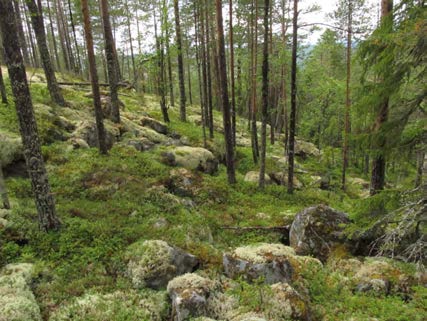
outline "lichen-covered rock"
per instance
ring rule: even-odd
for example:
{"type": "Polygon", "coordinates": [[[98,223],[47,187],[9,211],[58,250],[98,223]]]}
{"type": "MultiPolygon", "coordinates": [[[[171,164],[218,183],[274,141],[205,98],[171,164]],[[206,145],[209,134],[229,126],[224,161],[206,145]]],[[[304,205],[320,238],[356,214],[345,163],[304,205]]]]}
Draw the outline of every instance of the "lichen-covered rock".
{"type": "Polygon", "coordinates": [[[33,265],[26,263],[22,263],[18,264],[9,264],[4,267],[0,276],[0,321],[40,321],[42,320],[39,307],[29,286],[32,277],[33,265]]]}
{"type": "MultiPolygon", "coordinates": [[[[269,177],[270,176],[272,181],[275,183],[279,185],[287,185],[288,179],[288,174],[282,171],[281,172],[277,172],[269,173],[269,177]]],[[[294,176],[293,179],[293,184],[294,188],[299,189],[303,187],[302,183],[294,176]]]]}
{"type": "Polygon", "coordinates": [[[170,171],[169,179],[167,181],[166,185],[169,191],[176,195],[184,197],[188,197],[193,196],[196,191],[196,185],[201,179],[201,177],[196,175],[191,171],[185,168],[177,168],[170,171]]]}
{"type": "Polygon", "coordinates": [[[248,281],[262,278],[266,284],[271,284],[282,282],[288,282],[298,277],[307,269],[314,270],[320,269],[322,265],[318,260],[308,257],[297,256],[292,248],[281,244],[274,244],[261,243],[237,248],[230,253],[223,254],[223,263],[225,274],[229,277],[234,279],[241,276],[248,281]]]}
{"type": "Polygon", "coordinates": [[[166,291],[160,291],[146,290],[142,291],[128,290],[126,291],[117,291],[113,293],[105,294],[87,294],[82,297],[77,298],[62,306],[51,315],[48,321],[64,321],[71,320],[75,321],[98,320],[138,320],[161,321],[167,319],[169,312],[169,306],[166,291]]]}
{"type": "Polygon", "coordinates": [[[7,133],[0,132],[0,166],[5,167],[10,164],[16,161],[23,159],[23,147],[22,143],[21,138],[16,135],[14,135],[7,133]]]}
{"type": "Polygon", "coordinates": [[[181,321],[188,320],[191,318],[203,316],[208,316],[209,312],[209,304],[208,299],[215,286],[214,282],[208,279],[193,273],[189,273],[177,277],[170,281],[167,287],[167,290],[172,301],[173,316],[175,321],[181,321]]]}
{"type": "MultiPolygon", "coordinates": [[[[75,130],[72,134],[72,139],[81,139],[85,141],[90,147],[98,147],[98,141],[96,125],[94,121],[84,120],[85,121],[80,121],[77,125],[75,130]]],[[[120,135],[119,130],[113,126],[109,126],[105,124],[106,142],[107,148],[110,149],[117,140],[120,135]]]]}
{"type": "Polygon", "coordinates": [[[164,288],[170,280],[179,275],[193,271],[198,266],[198,261],[196,257],[178,248],[171,246],[165,242],[160,240],[149,240],[147,241],[140,241],[131,245],[128,249],[127,255],[129,259],[128,268],[128,273],[135,288],[140,288],[147,287],[155,289],[164,288]]]}
{"type": "Polygon", "coordinates": [[[218,161],[210,151],[204,148],[198,147],[183,146],[179,146],[169,150],[168,152],[163,153],[163,161],[169,165],[176,165],[181,166],[187,169],[194,170],[198,170],[210,174],[212,174],[216,172],[218,168],[218,161]]]}
{"type": "Polygon", "coordinates": [[[296,140],[295,143],[295,155],[305,158],[309,156],[314,157],[319,157],[321,154],[318,148],[312,143],[300,140],[296,140]]]}
{"type": "MultiPolygon", "coordinates": [[[[245,175],[244,180],[245,182],[256,183],[260,182],[259,181],[260,173],[257,171],[250,171],[245,175]]],[[[272,182],[272,181],[269,175],[267,174],[264,175],[266,185],[267,184],[271,184],[272,182]]]]}
{"type": "Polygon", "coordinates": [[[350,223],[350,220],[346,214],[324,205],[316,205],[318,206],[308,207],[297,214],[290,228],[290,244],[295,250],[297,254],[304,255],[311,255],[325,262],[332,251],[338,247],[346,244],[346,238],[343,231],[346,225],[350,223]]]}
{"type": "Polygon", "coordinates": [[[143,117],[140,121],[141,125],[145,127],[148,127],[152,129],[161,134],[162,134],[166,135],[168,132],[168,127],[163,123],[155,119],[148,117],[143,117]]]}
{"type": "Polygon", "coordinates": [[[306,321],[311,320],[309,308],[307,302],[303,298],[292,286],[287,283],[276,283],[271,286],[272,293],[272,297],[268,301],[268,314],[275,320],[285,320],[289,319],[296,320],[302,320],[306,321]]]}
{"type": "Polygon", "coordinates": [[[231,321],[268,321],[258,313],[252,312],[247,312],[249,313],[240,314],[232,318],[231,321]]]}

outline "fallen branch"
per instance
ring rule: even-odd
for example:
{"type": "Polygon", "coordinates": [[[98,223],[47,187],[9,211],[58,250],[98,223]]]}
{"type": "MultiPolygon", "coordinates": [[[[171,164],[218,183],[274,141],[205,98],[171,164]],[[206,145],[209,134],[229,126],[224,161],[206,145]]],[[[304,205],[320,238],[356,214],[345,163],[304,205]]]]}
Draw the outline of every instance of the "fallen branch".
{"type": "MultiPolygon", "coordinates": [[[[78,86],[91,86],[91,83],[89,82],[58,82],[59,85],[78,86]]],[[[129,83],[125,82],[120,82],[122,83],[118,83],[119,88],[120,87],[129,88],[133,88],[133,85],[129,83]]],[[[107,83],[99,83],[98,85],[102,87],[108,87],[111,86],[107,83]]]]}
{"type": "Polygon", "coordinates": [[[230,230],[243,231],[248,231],[259,230],[277,232],[289,232],[290,226],[288,225],[286,226],[257,226],[249,227],[229,226],[221,226],[220,229],[230,230]]]}

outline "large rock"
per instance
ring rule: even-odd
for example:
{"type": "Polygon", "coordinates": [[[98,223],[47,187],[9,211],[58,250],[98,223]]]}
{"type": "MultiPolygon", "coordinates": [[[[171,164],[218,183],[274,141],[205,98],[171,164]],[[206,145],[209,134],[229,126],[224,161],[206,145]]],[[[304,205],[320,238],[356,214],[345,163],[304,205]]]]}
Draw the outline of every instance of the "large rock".
{"type": "Polygon", "coordinates": [[[23,263],[19,264],[9,264],[4,267],[0,276],[0,321],[40,321],[42,320],[39,307],[29,286],[32,278],[33,266],[32,264],[23,263]]]}
{"type": "Polygon", "coordinates": [[[208,279],[192,273],[189,273],[175,278],[168,283],[167,290],[172,301],[172,305],[174,321],[181,321],[188,320],[195,317],[208,316],[209,314],[209,297],[215,286],[214,282],[208,279]]]}
{"type": "Polygon", "coordinates": [[[143,320],[158,321],[167,320],[169,313],[169,307],[167,295],[165,291],[144,290],[144,291],[127,290],[125,291],[117,291],[112,293],[104,294],[91,293],[75,299],[70,302],[59,307],[50,317],[48,321],[63,321],[74,320],[78,321],[91,320],[143,320]]]}
{"type": "MultiPolygon", "coordinates": [[[[288,178],[288,174],[282,171],[278,172],[269,173],[269,177],[270,176],[272,181],[277,184],[280,185],[287,185],[288,178]]],[[[301,189],[303,186],[301,182],[294,176],[293,178],[293,182],[294,188],[299,189],[301,189]]]]}
{"type": "Polygon", "coordinates": [[[191,171],[185,168],[175,168],[170,171],[169,179],[167,180],[166,185],[169,191],[176,195],[184,197],[190,197],[194,195],[196,191],[196,184],[201,181],[201,177],[195,174],[191,171]]]}
{"type": "Polygon", "coordinates": [[[271,286],[271,293],[272,297],[268,300],[268,304],[270,305],[268,309],[270,314],[274,316],[274,320],[302,320],[306,321],[311,320],[309,308],[307,301],[288,283],[276,283],[271,286]]]}
{"type": "Polygon", "coordinates": [[[294,248],[296,253],[300,255],[311,255],[323,261],[326,261],[331,252],[340,246],[346,246],[346,238],[343,231],[346,225],[350,223],[350,220],[346,214],[324,205],[316,205],[318,206],[308,207],[297,214],[290,228],[290,245],[294,248]]]}
{"type": "Polygon", "coordinates": [[[131,245],[128,250],[128,256],[129,260],[128,267],[128,273],[135,288],[140,288],[147,287],[155,289],[164,288],[168,283],[172,279],[176,276],[193,271],[198,266],[198,261],[196,257],[187,253],[180,249],[169,245],[165,242],[160,240],[150,240],[137,242],[131,245]]]}
{"type": "Polygon", "coordinates": [[[235,279],[241,277],[248,281],[251,281],[262,278],[266,284],[271,284],[282,282],[288,282],[296,278],[306,270],[316,270],[322,267],[322,264],[317,260],[309,257],[297,256],[292,248],[281,244],[273,244],[261,243],[237,248],[230,253],[223,254],[223,265],[225,273],[228,277],[235,279]]]}
{"type": "Polygon", "coordinates": [[[23,159],[23,147],[21,139],[19,136],[7,133],[0,132],[0,166],[5,167],[15,162],[23,159]]]}
{"type": "MultiPolygon", "coordinates": [[[[259,181],[260,173],[257,171],[251,171],[247,173],[246,174],[244,180],[246,182],[254,183],[258,183],[259,181]]],[[[269,175],[267,174],[264,175],[266,185],[267,184],[271,184],[272,182],[272,181],[269,175]]]]}
{"type": "Polygon", "coordinates": [[[296,140],[295,143],[295,155],[299,156],[303,158],[309,157],[319,157],[321,154],[318,148],[312,143],[300,140],[296,140]]]}
{"type": "Polygon", "coordinates": [[[145,127],[148,127],[152,129],[161,134],[162,134],[166,135],[168,132],[168,127],[163,123],[155,119],[148,117],[143,117],[140,121],[141,125],[145,127]]]}
{"type": "Polygon", "coordinates": [[[170,165],[174,165],[181,166],[187,169],[194,170],[198,170],[210,174],[212,174],[216,172],[218,168],[218,161],[210,151],[206,149],[200,147],[180,146],[169,150],[168,152],[163,153],[163,162],[164,162],[170,165]]]}
{"type": "MultiPolygon", "coordinates": [[[[78,123],[75,130],[72,134],[72,140],[81,139],[85,141],[90,147],[98,147],[98,138],[96,125],[94,121],[85,120],[78,123]]],[[[110,126],[105,126],[106,142],[107,147],[109,150],[118,139],[120,135],[120,133],[118,129],[114,127],[110,126]]]]}

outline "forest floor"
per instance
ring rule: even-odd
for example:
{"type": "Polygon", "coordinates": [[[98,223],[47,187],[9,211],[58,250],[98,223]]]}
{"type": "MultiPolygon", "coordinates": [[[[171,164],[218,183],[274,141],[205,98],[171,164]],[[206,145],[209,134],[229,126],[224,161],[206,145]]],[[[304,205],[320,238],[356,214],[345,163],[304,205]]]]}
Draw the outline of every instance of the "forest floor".
{"type": "MultiPolygon", "coordinates": [[[[196,256],[200,262],[197,273],[207,278],[218,279],[223,277],[223,253],[239,247],[261,243],[280,244],[283,238],[281,231],[261,230],[229,230],[222,227],[283,226],[291,224],[296,214],[308,206],[324,204],[348,214],[354,223],[349,227],[349,233],[372,224],[372,218],[364,216],[379,198],[367,198],[366,176],[354,167],[349,169],[349,188],[344,193],[340,188],[341,150],[332,148],[318,156],[298,157],[296,176],[300,185],[293,195],[287,194],[285,186],[271,184],[260,190],[256,183],[245,181],[245,174],[259,169],[253,162],[246,120],[238,118],[238,146],[236,152],[237,185],[233,186],[227,184],[225,167],[220,163],[218,171],[212,174],[195,171],[175,173],[176,167],[165,164],[164,155],[179,141],[193,147],[203,147],[202,129],[197,124],[200,118],[200,106],[188,106],[188,122],[180,122],[178,107],[168,109],[172,121],[167,127],[167,135],[141,128],[140,119],[147,116],[161,121],[158,98],[147,94],[143,96],[125,90],[120,97],[126,107],[122,111],[122,126],[105,121],[112,140],[116,140],[107,157],[100,155],[96,148],[87,148],[78,135],[87,130],[93,117],[92,99],[87,97],[88,87],[63,86],[63,91],[70,106],[65,108],[52,105],[41,72],[37,70],[28,72],[31,83],[31,91],[50,182],[56,201],[57,211],[63,225],[59,232],[43,233],[39,231],[30,183],[14,159],[19,151],[16,143],[0,148],[2,158],[13,158],[12,165],[6,168],[6,182],[12,206],[10,211],[1,210],[4,226],[0,230],[0,267],[13,263],[34,263],[29,285],[44,320],[170,320],[170,299],[165,295],[159,299],[164,305],[153,303],[142,308],[149,314],[138,314],[136,301],[167,292],[144,289],[135,290],[128,273],[128,246],[142,240],[162,240],[196,256]],[[176,175],[190,175],[191,185],[179,190],[176,175]],[[136,148],[131,131],[142,130],[144,138],[136,148]],[[319,188],[320,178],[327,174],[330,180],[328,191],[319,188]],[[116,293],[127,293],[126,299],[116,293]],[[159,305],[166,312],[158,312],[159,305]],[[111,304],[115,309],[105,308],[111,304]]],[[[358,262],[346,251],[336,253],[315,272],[304,275],[293,286],[305,294],[311,320],[426,320],[427,292],[421,281],[407,283],[409,288],[404,291],[396,285],[402,277],[420,280],[420,274],[415,265],[384,259],[379,263],[373,259],[359,258],[358,262]],[[352,282],[357,272],[371,269],[398,290],[382,291],[356,291],[352,282]],[[348,266],[348,262],[356,264],[355,270],[348,266]]],[[[253,313],[253,317],[234,317],[229,320],[256,320],[255,316],[269,320],[286,320],[265,302],[269,290],[263,283],[249,283],[240,279],[228,294],[238,300],[240,314],[253,313]]],[[[0,136],[12,140],[19,135],[15,107],[11,104],[0,106],[0,136]]],[[[267,148],[267,173],[284,171],[282,142],[267,148]]],[[[216,132],[207,145],[217,159],[222,157],[221,113],[214,111],[216,132]]],[[[381,197],[392,210],[397,206],[396,195],[411,182],[403,182],[381,197]]],[[[33,306],[28,320],[39,320],[33,306]]],[[[0,302],[4,291],[0,276],[0,302]]],[[[64,81],[76,80],[69,76],[64,81]]]]}

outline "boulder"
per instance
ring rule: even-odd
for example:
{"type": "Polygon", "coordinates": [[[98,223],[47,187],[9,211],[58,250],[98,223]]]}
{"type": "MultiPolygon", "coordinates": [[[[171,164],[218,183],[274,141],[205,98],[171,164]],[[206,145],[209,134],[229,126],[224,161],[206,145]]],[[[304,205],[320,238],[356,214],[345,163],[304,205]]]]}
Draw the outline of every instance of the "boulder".
{"type": "Polygon", "coordinates": [[[33,294],[29,286],[32,278],[33,268],[33,264],[23,263],[18,264],[9,264],[4,267],[0,276],[0,321],[40,321],[42,320],[39,307],[33,294]]]}
{"type": "Polygon", "coordinates": [[[142,137],[138,138],[130,139],[123,142],[128,146],[134,147],[136,150],[141,151],[147,151],[152,149],[155,145],[156,144],[144,137],[142,137]]]}
{"type": "Polygon", "coordinates": [[[52,314],[48,321],[88,320],[143,320],[158,321],[167,320],[169,313],[169,307],[167,293],[163,291],[146,290],[142,291],[128,290],[104,294],[92,293],[88,293],[79,298],[76,298],[61,306],[55,311],[52,314]]]}
{"type": "Polygon", "coordinates": [[[168,132],[168,127],[163,123],[155,119],[148,117],[143,117],[140,121],[141,125],[145,127],[148,127],[152,129],[161,134],[162,134],[166,135],[168,132]]]}
{"type": "MultiPolygon", "coordinates": [[[[269,173],[269,177],[270,176],[272,181],[277,184],[280,185],[287,185],[288,178],[288,174],[282,171],[278,172],[275,172],[269,173]]],[[[294,188],[299,189],[301,189],[303,186],[301,182],[294,176],[293,178],[293,182],[294,188]]]]}
{"type": "MultiPolygon", "coordinates": [[[[244,180],[246,182],[254,183],[258,183],[259,181],[260,173],[257,171],[251,171],[247,173],[246,174],[244,180]]],[[[272,182],[272,181],[269,175],[267,174],[264,175],[266,185],[267,184],[271,184],[272,182]]]]}
{"type": "Polygon", "coordinates": [[[161,160],[166,164],[174,166],[174,165],[181,166],[187,169],[192,170],[198,170],[210,174],[212,174],[216,172],[218,168],[218,162],[214,156],[209,150],[200,147],[180,146],[169,150],[169,151],[162,154],[163,159],[161,160]]]}
{"type": "Polygon", "coordinates": [[[24,159],[23,152],[23,147],[21,139],[19,136],[7,133],[0,132],[0,166],[5,167],[13,163],[24,159]]]}
{"type": "Polygon", "coordinates": [[[297,214],[291,226],[289,235],[290,237],[290,245],[294,248],[296,253],[302,255],[311,255],[325,262],[331,253],[336,249],[346,244],[347,239],[344,234],[344,227],[349,224],[350,220],[346,214],[324,205],[316,205],[318,206],[308,207],[297,214]]]}
{"type": "Polygon", "coordinates": [[[190,197],[194,195],[196,190],[196,183],[200,182],[201,178],[200,176],[196,176],[193,172],[185,168],[178,168],[170,170],[169,178],[166,183],[168,190],[172,193],[179,196],[186,197],[190,197]]]}
{"type": "Polygon", "coordinates": [[[179,275],[194,271],[198,264],[198,259],[194,256],[185,252],[179,248],[173,247],[161,240],[149,240],[145,241],[140,241],[133,244],[128,248],[127,255],[129,260],[128,267],[128,274],[132,281],[134,288],[140,288],[147,287],[155,289],[165,288],[170,280],[179,275]]]}
{"type": "Polygon", "coordinates": [[[252,312],[247,312],[249,313],[240,314],[231,319],[231,321],[268,321],[258,313],[252,312]]]}
{"type": "Polygon", "coordinates": [[[281,244],[274,244],[260,243],[237,248],[230,253],[223,254],[223,265],[225,273],[228,277],[235,279],[241,277],[248,281],[252,281],[261,278],[268,284],[272,284],[280,282],[288,282],[296,278],[307,269],[316,270],[322,267],[322,264],[317,260],[309,257],[297,256],[292,248],[281,244]]]}
{"type": "Polygon", "coordinates": [[[193,273],[189,273],[177,277],[170,281],[167,287],[168,293],[172,301],[172,305],[174,321],[181,321],[188,320],[195,317],[208,316],[209,312],[209,297],[215,286],[214,282],[208,279],[193,273]]]}
{"type": "Polygon", "coordinates": [[[296,140],[295,143],[295,155],[299,156],[303,158],[312,157],[319,157],[321,154],[318,148],[312,143],[300,140],[296,140]]]}
{"type": "Polygon", "coordinates": [[[274,320],[302,320],[306,321],[311,320],[310,313],[307,301],[288,283],[277,283],[272,285],[271,286],[271,298],[267,301],[269,305],[268,309],[270,315],[274,316],[274,320]]]}
{"type": "MultiPolygon", "coordinates": [[[[78,123],[75,130],[72,134],[72,139],[76,140],[77,139],[81,139],[85,141],[90,147],[98,147],[98,141],[96,125],[94,121],[85,120],[78,123]]],[[[118,129],[114,127],[110,126],[105,126],[106,140],[106,145],[109,150],[117,140],[120,135],[120,133],[118,129]]]]}

